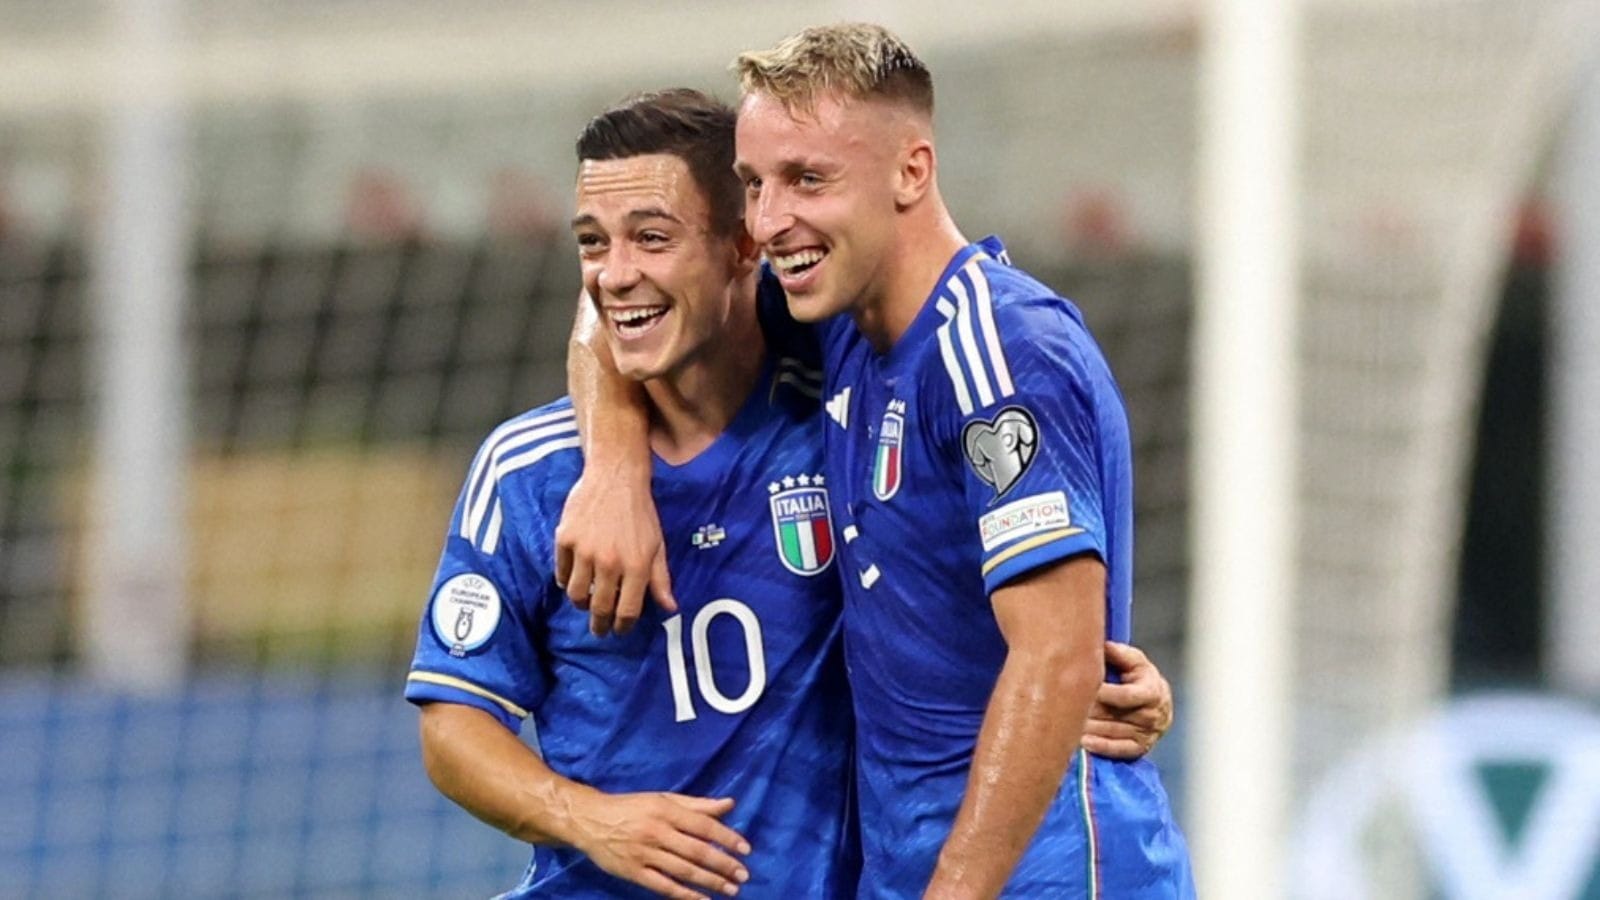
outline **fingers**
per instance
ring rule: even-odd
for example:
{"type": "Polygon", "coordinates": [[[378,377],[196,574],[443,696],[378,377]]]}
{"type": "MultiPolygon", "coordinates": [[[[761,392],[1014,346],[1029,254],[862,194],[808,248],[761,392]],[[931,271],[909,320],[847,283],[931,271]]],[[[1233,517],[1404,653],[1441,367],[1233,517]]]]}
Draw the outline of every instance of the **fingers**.
{"type": "Polygon", "coordinates": [[[669,793],[662,795],[669,799],[696,812],[719,817],[734,809],[735,801],[732,797],[711,798],[669,793]]]}
{"type": "Polygon", "coordinates": [[[1149,740],[1152,736],[1150,729],[1129,722],[1113,719],[1096,718],[1088,720],[1085,725],[1084,735],[1117,740],[1149,740]]]}
{"type": "Polygon", "coordinates": [[[626,634],[635,626],[642,612],[645,587],[645,579],[643,573],[625,573],[622,581],[616,606],[613,626],[617,634],[626,634]]]}
{"type": "Polygon", "coordinates": [[[737,893],[738,886],[748,880],[749,874],[743,864],[725,852],[709,844],[679,832],[670,832],[662,841],[663,856],[652,859],[651,864],[667,875],[679,881],[720,893],[731,895],[737,893]]]}
{"type": "Polygon", "coordinates": [[[1150,665],[1150,661],[1144,652],[1132,645],[1113,641],[1106,641],[1104,647],[1105,660],[1120,673],[1125,675],[1142,666],[1150,665]]]}
{"type": "Polygon", "coordinates": [[[631,875],[632,880],[648,890],[672,900],[705,900],[706,895],[689,889],[675,882],[655,869],[646,867],[631,875]]]}
{"type": "Polygon", "coordinates": [[[1135,681],[1119,684],[1106,682],[1101,684],[1097,690],[1095,702],[1114,709],[1129,710],[1137,709],[1144,706],[1157,704],[1161,701],[1162,693],[1158,684],[1147,681],[1135,681]]]}
{"type": "Polygon", "coordinates": [[[652,560],[649,581],[650,591],[658,606],[668,613],[676,613],[678,606],[672,588],[670,574],[666,559],[665,547],[658,548],[652,560]]]}
{"type": "Polygon", "coordinates": [[[743,855],[751,852],[750,846],[744,837],[718,819],[733,808],[734,802],[731,798],[714,799],[689,797],[682,795],[666,795],[684,808],[685,815],[674,820],[674,825],[686,833],[716,845],[731,848],[743,855]]]}
{"type": "Polygon", "coordinates": [[[1084,749],[1094,755],[1105,758],[1119,760],[1133,760],[1142,757],[1149,749],[1135,741],[1114,739],[1085,734],[1081,742],[1084,749]]]}
{"type": "Polygon", "coordinates": [[[573,603],[579,610],[587,610],[590,606],[589,601],[593,578],[593,571],[589,559],[581,555],[575,557],[570,576],[566,583],[566,592],[573,603]]]}
{"type": "Polygon", "coordinates": [[[557,541],[557,548],[555,562],[555,581],[558,587],[565,589],[570,582],[574,563],[574,555],[572,547],[563,540],[558,526],[557,541]]]}
{"type": "Polygon", "coordinates": [[[617,598],[618,577],[615,569],[605,568],[597,568],[594,575],[594,582],[589,598],[590,626],[591,633],[597,636],[604,636],[612,632],[617,598]]]}

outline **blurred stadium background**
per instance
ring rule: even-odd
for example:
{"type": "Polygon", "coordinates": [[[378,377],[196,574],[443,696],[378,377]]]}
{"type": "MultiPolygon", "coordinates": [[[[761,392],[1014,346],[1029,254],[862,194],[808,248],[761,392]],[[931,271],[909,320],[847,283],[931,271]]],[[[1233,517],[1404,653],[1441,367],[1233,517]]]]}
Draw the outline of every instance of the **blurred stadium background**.
{"type": "MultiPolygon", "coordinates": [[[[1017,260],[1079,302],[1110,356],[1130,405],[1137,462],[1137,636],[1177,684],[1180,723],[1159,754],[1189,828],[1226,821],[1182,803],[1194,772],[1193,724],[1262,678],[1283,686],[1288,720],[1276,858],[1257,862],[1262,897],[1600,897],[1600,466],[1600,3],[1583,0],[1302,0],[1293,47],[1293,225],[1283,235],[1297,289],[1287,347],[1296,399],[1282,430],[1293,451],[1283,668],[1256,666],[1260,646],[1233,645],[1233,687],[1192,670],[1189,635],[1218,627],[1192,589],[1210,520],[1194,501],[1195,405],[1196,336],[1207,4],[1191,0],[1021,1],[1000,14],[946,1],[795,4],[338,0],[0,0],[0,897],[482,897],[513,884],[526,852],[437,798],[422,773],[402,680],[449,509],[471,451],[499,419],[558,395],[577,276],[567,219],[574,136],[590,114],[635,89],[685,83],[733,97],[727,60],[808,24],[850,17],[881,21],[910,39],[935,70],[944,190],[969,236],[1001,232],[1017,260]]],[[[1248,595],[1258,574],[1247,567],[1222,575],[1248,595]]]]}

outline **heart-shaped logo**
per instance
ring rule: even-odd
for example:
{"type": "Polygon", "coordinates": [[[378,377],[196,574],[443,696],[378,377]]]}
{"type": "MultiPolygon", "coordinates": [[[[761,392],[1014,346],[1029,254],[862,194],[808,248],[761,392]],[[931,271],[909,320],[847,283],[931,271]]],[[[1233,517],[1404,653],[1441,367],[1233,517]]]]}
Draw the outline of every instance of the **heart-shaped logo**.
{"type": "Polygon", "coordinates": [[[977,475],[996,490],[996,498],[1003,495],[1018,481],[1034,459],[1038,446],[1038,430],[1035,419],[1027,410],[1019,406],[1010,406],[1003,409],[990,421],[976,420],[968,423],[962,431],[962,443],[965,454],[977,475]]]}

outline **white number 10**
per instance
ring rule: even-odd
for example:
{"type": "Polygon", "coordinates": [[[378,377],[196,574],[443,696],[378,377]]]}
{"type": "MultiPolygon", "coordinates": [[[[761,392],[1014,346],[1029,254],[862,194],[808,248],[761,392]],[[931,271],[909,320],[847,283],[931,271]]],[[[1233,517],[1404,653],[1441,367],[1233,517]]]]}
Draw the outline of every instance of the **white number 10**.
{"type": "MultiPolygon", "coordinates": [[[[764,692],[766,671],[760,623],[752,609],[738,600],[725,598],[710,602],[695,614],[691,626],[691,637],[695,668],[695,681],[705,702],[715,710],[727,714],[737,714],[751,707],[764,692]],[[750,682],[739,696],[729,699],[717,686],[710,658],[708,633],[710,625],[718,615],[731,615],[743,630],[750,682]]],[[[662,622],[668,638],[667,651],[676,722],[694,720],[697,715],[692,700],[685,657],[682,614],[677,614],[662,622]]]]}

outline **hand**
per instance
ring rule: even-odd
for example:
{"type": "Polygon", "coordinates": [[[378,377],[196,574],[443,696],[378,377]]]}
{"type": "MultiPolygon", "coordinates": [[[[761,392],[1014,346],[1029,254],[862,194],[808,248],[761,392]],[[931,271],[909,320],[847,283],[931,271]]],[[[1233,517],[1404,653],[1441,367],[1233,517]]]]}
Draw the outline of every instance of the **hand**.
{"type": "Polygon", "coordinates": [[[1085,728],[1082,746],[1091,753],[1107,758],[1129,760],[1136,759],[1148,753],[1171,726],[1173,719],[1173,704],[1170,684],[1142,651],[1130,645],[1107,641],[1105,645],[1105,658],[1116,670],[1123,681],[1119,684],[1107,682],[1100,685],[1085,728]]]}
{"type": "Polygon", "coordinates": [[[693,900],[707,896],[684,886],[688,884],[733,897],[750,875],[744,865],[726,850],[748,855],[750,848],[746,840],[719,820],[735,806],[732,798],[708,799],[669,793],[641,793],[610,795],[597,793],[574,812],[574,846],[605,871],[674,900],[693,900]]]}
{"type": "Polygon", "coordinates": [[[592,634],[627,633],[638,622],[647,588],[661,608],[670,614],[677,610],[666,562],[664,543],[647,476],[641,479],[614,471],[585,472],[569,493],[556,533],[556,580],[579,609],[589,611],[592,634]]]}

